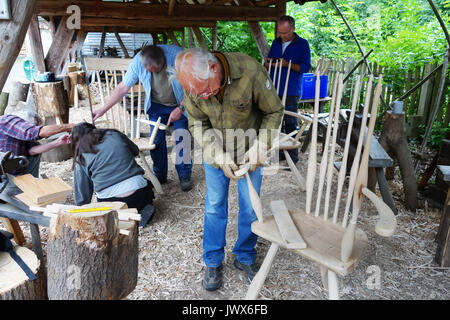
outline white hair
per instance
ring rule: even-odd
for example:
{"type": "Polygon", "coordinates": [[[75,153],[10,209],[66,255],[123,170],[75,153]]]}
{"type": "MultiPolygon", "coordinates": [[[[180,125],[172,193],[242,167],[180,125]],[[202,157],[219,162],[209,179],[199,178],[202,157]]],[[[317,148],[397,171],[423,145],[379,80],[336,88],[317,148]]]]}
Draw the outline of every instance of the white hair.
{"type": "MultiPolygon", "coordinates": [[[[209,63],[218,63],[218,59],[210,52],[203,50],[199,48],[192,48],[183,51],[177,54],[175,61],[175,70],[174,75],[178,80],[181,74],[189,73],[192,78],[202,81],[207,80],[211,77],[209,63]]],[[[193,84],[189,83],[191,89],[193,88],[193,84]]]]}
{"type": "Polygon", "coordinates": [[[35,125],[39,125],[42,123],[42,119],[36,111],[32,109],[28,108],[22,108],[18,109],[13,109],[9,111],[5,111],[5,115],[7,114],[16,116],[21,118],[26,121],[35,125]]]}

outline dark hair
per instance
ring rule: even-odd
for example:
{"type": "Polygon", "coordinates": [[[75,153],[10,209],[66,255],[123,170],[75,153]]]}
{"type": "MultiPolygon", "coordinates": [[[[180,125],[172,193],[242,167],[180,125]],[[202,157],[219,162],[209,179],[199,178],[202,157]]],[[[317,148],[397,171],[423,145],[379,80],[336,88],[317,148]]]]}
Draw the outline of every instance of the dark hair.
{"type": "Polygon", "coordinates": [[[103,142],[104,136],[108,131],[118,131],[114,129],[98,129],[93,125],[87,122],[83,122],[76,125],[72,130],[72,147],[73,161],[72,170],[77,162],[78,163],[83,166],[85,162],[82,153],[91,153],[95,154],[99,152],[95,146],[103,142]]]}
{"type": "Polygon", "coordinates": [[[279,17],[277,21],[279,23],[288,22],[292,29],[293,28],[295,27],[295,21],[293,17],[286,15],[279,17]]]}
{"type": "Polygon", "coordinates": [[[150,45],[142,48],[140,55],[141,62],[143,63],[144,67],[149,67],[153,65],[156,66],[160,66],[164,64],[165,62],[165,57],[164,52],[159,46],[155,45],[150,45]]]}

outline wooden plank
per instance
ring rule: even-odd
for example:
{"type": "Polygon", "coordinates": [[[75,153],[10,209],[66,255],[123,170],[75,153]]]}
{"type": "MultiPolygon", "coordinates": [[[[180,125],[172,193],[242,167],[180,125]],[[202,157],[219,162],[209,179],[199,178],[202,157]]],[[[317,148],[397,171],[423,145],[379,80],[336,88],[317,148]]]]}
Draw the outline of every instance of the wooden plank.
{"type": "Polygon", "coordinates": [[[46,56],[45,61],[47,71],[53,72],[58,75],[62,69],[64,61],[67,57],[68,50],[72,40],[75,30],[73,29],[68,29],[66,24],[67,20],[67,16],[64,16],[61,20],[58,28],[54,37],[51,45],[46,56]]]}
{"type": "Polygon", "coordinates": [[[203,21],[181,20],[182,19],[172,20],[165,19],[163,20],[121,19],[103,18],[99,18],[83,17],[81,21],[81,29],[86,29],[92,27],[118,27],[116,26],[135,28],[144,28],[153,29],[151,28],[161,29],[161,31],[168,29],[178,29],[182,28],[186,26],[195,27],[206,27],[211,28],[215,23],[208,21],[203,21]]]}
{"type": "Polygon", "coordinates": [[[107,58],[95,58],[87,57],[86,56],[85,61],[86,70],[90,71],[91,70],[97,71],[104,70],[127,70],[130,63],[132,59],[107,58]]]}
{"type": "MultiPolygon", "coordinates": [[[[421,90],[420,94],[418,107],[417,114],[423,116],[425,111],[425,106],[428,94],[428,92],[430,89],[430,79],[421,86],[421,90]]],[[[426,64],[424,67],[423,74],[422,78],[426,77],[431,71],[432,70],[431,65],[432,64],[426,64]]],[[[426,121],[425,118],[424,121],[426,121]]]]}
{"type": "Polygon", "coordinates": [[[37,0],[17,0],[11,2],[11,12],[12,18],[11,20],[1,21],[0,36],[1,41],[0,46],[0,92],[1,92],[11,69],[16,60],[21,48],[31,19],[36,6],[37,0]]]}
{"type": "Polygon", "coordinates": [[[48,201],[61,198],[66,196],[72,192],[72,188],[62,180],[60,178],[54,177],[47,179],[37,179],[29,174],[16,177],[13,180],[15,185],[21,189],[26,195],[32,201],[37,204],[41,204],[48,201]]]}
{"type": "Polygon", "coordinates": [[[49,0],[40,0],[37,5],[35,14],[43,16],[62,16],[66,15],[67,7],[73,4],[80,7],[83,21],[85,17],[100,18],[147,19],[157,21],[175,21],[184,19],[188,20],[203,21],[211,20],[232,21],[274,21],[280,16],[285,14],[286,5],[285,1],[276,1],[276,7],[231,6],[211,5],[203,5],[177,4],[171,16],[168,16],[169,4],[125,2],[120,2],[81,0],[76,1],[70,0],[61,0],[57,1],[49,0]]]}
{"type": "Polygon", "coordinates": [[[307,247],[305,242],[296,227],[289,213],[283,200],[278,200],[270,202],[270,207],[281,235],[286,244],[286,247],[290,249],[303,249],[307,247]]]}

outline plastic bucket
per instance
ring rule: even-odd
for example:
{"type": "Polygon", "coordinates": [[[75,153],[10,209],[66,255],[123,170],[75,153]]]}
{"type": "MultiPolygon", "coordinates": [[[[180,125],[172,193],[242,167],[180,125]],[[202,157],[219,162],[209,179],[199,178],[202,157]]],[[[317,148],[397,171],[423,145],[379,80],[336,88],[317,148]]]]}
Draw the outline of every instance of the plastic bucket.
{"type": "MultiPolygon", "coordinates": [[[[315,75],[311,73],[305,73],[304,75],[303,73],[302,90],[302,95],[301,99],[314,99],[315,97],[315,85],[317,77],[315,75]]],[[[328,84],[328,75],[324,75],[320,76],[320,91],[319,98],[323,98],[327,96],[328,84]]]]}

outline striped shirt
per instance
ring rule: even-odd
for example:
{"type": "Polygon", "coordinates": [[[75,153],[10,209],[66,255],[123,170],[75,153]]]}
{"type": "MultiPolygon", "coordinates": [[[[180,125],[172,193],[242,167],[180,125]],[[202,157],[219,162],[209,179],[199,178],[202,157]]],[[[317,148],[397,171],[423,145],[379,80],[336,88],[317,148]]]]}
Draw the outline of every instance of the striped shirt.
{"type": "Polygon", "coordinates": [[[11,151],[16,156],[29,156],[28,150],[32,147],[38,144],[39,134],[41,127],[30,123],[17,116],[11,115],[0,116],[0,152],[6,152],[11,151]]]}

